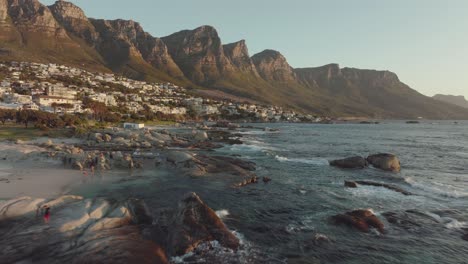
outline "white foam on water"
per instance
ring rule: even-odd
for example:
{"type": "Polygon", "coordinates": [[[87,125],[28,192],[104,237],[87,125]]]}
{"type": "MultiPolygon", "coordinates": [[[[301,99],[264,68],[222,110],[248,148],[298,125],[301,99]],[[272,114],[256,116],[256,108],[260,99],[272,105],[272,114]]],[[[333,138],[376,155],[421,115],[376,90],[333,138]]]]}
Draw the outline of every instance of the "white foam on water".
{"type": "Polygon", "coordinates": [[[235,263],[247,263],[247,260],[252,253],[250,252],[251,248],[251,244],[245,239],[244,235],[236,231],[232,231],[232,234],[236,236],[239,240],[240,245],[239,250],[235,251],[231,249],[225,248],[216,240],[203,243],[197,246],[197,248],[190,252],[184,255],[180,256],[171,257],[170,263],[178,263],[176,264],[190,263],[185,261],[185,259],[194,256],[194,251],[209,252],[210,255],[215,255],[219,256],[219,260],[225,260],[228,262],[232,262],[232,260],[236,260],[235,263]]]}
{"type": "Polygon", "coordinates": [[[225,209],[223,209],[221,210],[215,211],[216,215],[221,219],[223,219],[229,215],[230,215],[229,211],[225,209]]]}
{"type": "Polygon", "coordinates": [[[459,221],[456,219],[449,217],[441,217],[441,216],[431,212],[425,212],[425,214],[431,217],[438,222],[445,225],[446,228],[451,229],[461,229],[467,227],[468,227],[468,222],[459,221]]]}
{"type": "Polygon", "coordinates": [[[463,198],[468,197],[468,192],[464,191],[464,189],[458,188],[454,186],[438,182],[428,183],[423,183],[416,181],[412,178],[408,177],[404,179],[404,180],[413,187],[418,189],[439,195],[444,197],[455,198],[463,198]]]}
{"type": "Polygon", "coordinates": [[[275,159],[281,162],[286,162],[301,163],[319,166],[328,166],[329,164],[328,160],[321,158],[310,159],[296,158],[289,158],[277,155],[276,154],[275,159]]]}
{"type": "Polygon", "coordinates": [[[246,139],[248,140],[244,140],[244,144],[237,145],[233,145],[229,148],[233,151],[238,152],[264,152],[273,151],[277,150],[277,149],[268,144],[265,143],[257,140],[251,139],[246,139]]]}
{"type": "Polygon", "coordinates": [[[268,132],[261,130],[263,131],[259,130],[253,130],[251,131],[244,131],[238,132],[239,134],[250,135],[262,135],[267,133],[268,132]]]}

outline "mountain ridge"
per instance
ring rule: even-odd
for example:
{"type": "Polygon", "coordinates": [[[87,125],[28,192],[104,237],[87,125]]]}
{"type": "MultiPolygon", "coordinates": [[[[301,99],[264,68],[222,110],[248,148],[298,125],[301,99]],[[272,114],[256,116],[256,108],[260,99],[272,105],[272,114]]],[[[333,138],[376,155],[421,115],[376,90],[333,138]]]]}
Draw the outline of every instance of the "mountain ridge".
{"type": "Polygon", "coordinates": [[[400,81],[397,75],[389,71],[364,70],[353,68],[342,68],[337,64],[330,64],[318,67],[302,68],[293,68],[280,52],[268,49],[251,56],[245,40],[227,44],[223,44],[215,28],[207,25],[190,30],[182,30],[167,36],[155,37],[148,33],[135,21],[118,19],[114,20],[92,19],[87,17],[82,9],[70,2],[60,1],[47,7],[36,0],[0,0],[0,60],[17,60],[26,59],[75,65],[103,71],[112,71],[132,78],[148,80],[167,81],[193,88],[206,94],[215,93],[225,93],[264,103],[279,105],[300,111],[319,115],[344,116],[366,116],[370,118],[409,118],[424,117],[434,119],[468,119],[468,109],[424,96],[400,81]]]}
{"type": "Polygon", "coordinates": [[[435,99],[441,101],[459,106],[464,108],[468,108],[468,101],[464,96],[460,95],[459,96],[449,95],[437,94],[432,97],[435,99]]]}

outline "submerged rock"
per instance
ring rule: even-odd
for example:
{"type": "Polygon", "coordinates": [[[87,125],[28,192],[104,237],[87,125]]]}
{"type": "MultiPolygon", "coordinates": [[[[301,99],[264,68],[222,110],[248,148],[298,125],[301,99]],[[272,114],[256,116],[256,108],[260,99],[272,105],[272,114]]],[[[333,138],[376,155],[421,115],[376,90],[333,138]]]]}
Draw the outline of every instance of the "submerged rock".
{"type": "Polygon", "coordinates": [[[384,183],[375,182],[369,181],[356,181],[355,184],[358,183],[356,184],[371,186],[379,187],[383,187],[393,191],[398,192],[405,195],[412,195],[412,193],[404,190],[404,189],[401,188],[396,186],[384,183]]]}
{"type": "Polygon", "coordinates": [[[400,161],[396,155],[384,153],[379,154],[371,155],[367,157],[367,161],[376,168],[381,169],[387,171],[395,172],[399,172],[401,169],[400,161]]]}
{"type": "Polygon", "coordinates": [[[356,182],[352,181],[345,181],[345,187],[352,188],[357,188],[358,186],[356,182]]]}
{"type": "Polygon", "coordinates": [[[262,177],[262,179],[264,183],[268,183],[268,182],[272,181],[272,179],[268,177],[264,176],[266,177],[262,177]]]}
{"type": "Polygon", "coordinates": [[[358,156],[354,156],[354,157],[345,158],[345,159],[334,160],[329,162],[330,165],[336,167],[350,169],[355,169],[359,168],[360,169],[364,168],[368,166],[368,162],[362,157],[358,156]]]}
{"type": "Polygon", "coordinates": [[[462,238],[463,240],[468,241],[468,233],[467,233],[463,235],[462,238]]]}
{"type": "Polygon", "coordinates": [[[346,214],[339,214],[331,217],[332,223],[336,225],[346,225],[353,228],[357,229],[362,232],[369,232],[371,227],[375,228],[382,234],[385,232],[384,225],[378,217],[369,209],[360,209],[362,210],[357,210],[345,213],[346,214]]]}
{"type": "Polygon", "coordinates": [[[239,241],[237,237],[229,231],[222,221],[211,208],[210,208],[194,193],[189,193],[179,202],[177,212],[174,216],[172,221],[169,226],[169,231],[168,244],[170,255],[183,255],[193,250],[200,244],[204,242],[216,240],[224,247],[236,250],[239,246],[239,241]]]}

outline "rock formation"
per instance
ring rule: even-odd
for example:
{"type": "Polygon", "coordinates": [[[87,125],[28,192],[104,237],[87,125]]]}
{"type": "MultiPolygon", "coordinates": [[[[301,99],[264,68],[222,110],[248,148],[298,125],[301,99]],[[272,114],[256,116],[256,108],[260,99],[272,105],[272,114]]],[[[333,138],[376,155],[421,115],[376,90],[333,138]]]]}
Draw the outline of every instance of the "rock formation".
{"type": "Polygon", "coordinates": [[[371,210],[367,209],[368,210],[357,210],[333,216],[331,219],[332,222],[337,225],[346,225],[354,228],[362,232],[369,232],[371,228],[376,228],[382,235],[385,231],[384,228],[384,224],[378,218],[371,210]]]}
{"type": "Polygon", "coordinates": [[[237,97],[241,100],[246,99],[283,106],[312,114],[339,116],[355,116],[377,118],[402,118],[413,119],[419,117],[439,119],[468,119],[468,109],[443,102],[421,95],[400,81],[395,73],[387,71],[363,70],[351,68],[341,68],[337,63],[314,68],[293,69],[281,53],[273,50],[266,50],[250,57],[245,41],[223,45],[216,29],[210,26],[204,26],[191,30],[184,30],[162,38],[156,38],[148,33],[136,22],[129,20],[113,20],[89,19],[80,8],[66,1],[59,1],[48,7],[43,5],[36,0],[0,0],[0,59],[5,60],[19,60],[61,63],[106,72],[112,71],[132,78],[153,81],[167,81],[186,86],[210,88],[199,93],[211,95],[226,93],[237,97]]]}
{"type": "Polygon", "coordinates": [[[168,242],[172,252],[172,255],[182,255],[191,251],[203,242],[217,240],[222,246],[236,250],[239,246],[239,241],[226,227],[214,211],[205,204],[201,200],[195,193],[188,193],[182,200],[178,206],[177,212],[174,217],[170,226],[168,242]]]}
{"type": "Polygon", "coordinates": [[[255,55],[251,58],[256,67],[258,72],[262,78],[268,81],[277,82],[293,82],[297,79],[292,67],[288,63],[286,59],[282,54],[277,51],[271,50],[265,50],[255,55]]]}
{"type": "Polygon", "coordinates": [[[368,166],[368,162],[364,158],[359,156],[354,156],[356,157],[351,157],[343,159],[338,160],[334,160],[329,162],[331,166],[342,168],[350,169],[354,169],[358,168],[360,169],[364,168],[368,166]]]}
{"type": "Polygon", "coordinates": [[[397,156],[391,154],[381,153],[383,154],[379,154],[371,155],[367,157],[367,161],[376,168],[381,169],[387,171],[395,172],[399,172],[401,169],[400,162],[397,156]]]}

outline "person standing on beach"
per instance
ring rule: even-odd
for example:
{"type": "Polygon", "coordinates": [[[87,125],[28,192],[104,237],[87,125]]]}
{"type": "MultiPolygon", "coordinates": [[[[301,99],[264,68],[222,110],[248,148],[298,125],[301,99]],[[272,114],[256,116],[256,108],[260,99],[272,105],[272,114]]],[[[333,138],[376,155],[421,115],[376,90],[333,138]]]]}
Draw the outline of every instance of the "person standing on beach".
{"type": "Polygon", "coordinates": [[[50,219],[50,207],[46,205],[45,204],[44,209],[45,209],[43,218],[45,223],[48,224],[50,219]]]}

